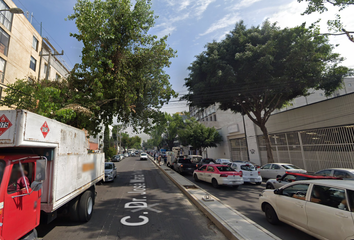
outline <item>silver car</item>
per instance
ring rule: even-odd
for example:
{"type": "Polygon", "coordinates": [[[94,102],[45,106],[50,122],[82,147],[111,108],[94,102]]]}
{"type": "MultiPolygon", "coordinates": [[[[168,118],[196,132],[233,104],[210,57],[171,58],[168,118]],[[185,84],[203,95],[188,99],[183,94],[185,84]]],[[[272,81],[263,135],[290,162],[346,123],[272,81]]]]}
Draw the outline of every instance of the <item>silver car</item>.
{"type": "Polygon", "coordinates": [[[347,180],[354,180],[354,169],[344,168],[327,168],[329,169],[324,169],[319,171],[314,174],[318,175],[323,176],[328,176],[340,178],[347,180]]]}
{"type": "Polygon", "coordinates": [[[115,177],[116,179],[117,174],[117,170],[115,164],[112,162],[106,162],[105,165],[105,180],[106,182],[110,181],[114,181],[115,177]]]}

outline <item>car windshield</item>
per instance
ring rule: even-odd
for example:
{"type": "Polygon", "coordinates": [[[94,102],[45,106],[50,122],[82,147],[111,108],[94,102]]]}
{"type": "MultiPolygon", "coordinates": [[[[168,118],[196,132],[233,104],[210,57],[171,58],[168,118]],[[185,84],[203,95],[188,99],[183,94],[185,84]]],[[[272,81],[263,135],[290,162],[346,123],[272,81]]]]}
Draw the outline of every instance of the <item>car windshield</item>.
{"type": "Polygon", "coordinates": [[[179,159],[178,162],[181,163],[191,163],[190,159],[179,159]]]}
{"type": "Polygon", "coordinates": [[[142,153],[141,156],[146,156],[146,154],[144,153],[142,153]]]}
{"type": "Polygon", "coordinates": [[[254,171],[255,169],[255,167],[253,165],[249,164],[244,164],[246,165],[241,165],[241,170],[248,171],[254,171]]]}
{"type": "Polygon", "coordinates": [[[217,166],[217,169],[222,172],[227,171],[235,171],[235,170],[228,166],[217,166]]]}
{"type": "Polygon", "coordinates": [[[302,169],[294,165],[280,165],[286,169],[302,169]]]}
{"type": "Polygon", "coordinates": [[[209,163],[213,160],[209,159],[204,159],[203,162],[205,163],[209,163]]]}
{"type": "Polygon", "coordinates": [[[200,162],[202,158],[200,157],[193,157],[193,158],[196,163],[200,162]]]}
{"type": "Polygon", "coordinates": [[[113,164],[105,164],[105,169],[113,169],[113,164]]]}

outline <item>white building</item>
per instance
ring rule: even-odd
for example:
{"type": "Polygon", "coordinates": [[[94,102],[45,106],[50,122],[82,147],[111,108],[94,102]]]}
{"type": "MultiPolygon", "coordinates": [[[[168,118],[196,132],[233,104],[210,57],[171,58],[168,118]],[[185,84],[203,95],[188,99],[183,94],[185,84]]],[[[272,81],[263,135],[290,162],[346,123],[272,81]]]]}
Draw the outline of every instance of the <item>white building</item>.
{"type": "MultiPolygon", "coordinates": [[[[354,125],[354,109],[351,112],[350,101],[354,106],[354,78],[346,78],[343,83],[343,87],[327,98],[322,90],[312,90],[310,95],[305,97],[300,97],[293,100],[291,105],[275,111],[268,121],[267,126],[269,132],[272,137],[274,159],[278,162],[291,162],[297,165],[305,167],[309,170],[315,170],[323,166],[313,163],[321,160],[308,160],[306,153],[300,151],[296,153],[298,157],[293,156],[289,149],[292,142],[293,131],[305,131],[309,129],[335,128],[340,126],[341,131],[348,126],[354,125]],[[349,115],[349,120],[334,121],[332,118],[337,119],[341,119],[333,116],[353,113],[353,115],[349,115]],[[282,145],[281,138],[283,141],[286,136],[289,140],[286,145],[282,145]],[[289,133],[278,137],[275,133],[282,133],[280,132],[289,133]],[[346,101],[345,107],[340,105],[341,101],[346,101]],[[311,164],[306,164],[306,161],[311,161],[311,164]],[[294,129],[300,123],[300,127],[294,129]],[[333,103],[336,107],[332,107],[333,103]],[[291,115],[295,112],[295,116],[291,115]]],[[[257,164],[265,164],[267,161],[265,148],[262,133],[258,127],[245,115],[245,125],[241,114],[236,114],[229,111],[222,111],[215,105],[201,111],[196,108],[190,107],[190,114],[203,124],[209,127],[214,127],[221,133],[224,141],[216,148],[212,148],[208,149],[208,157],[215,158],[228,158],[234,160],[249,160],[257,164]],[[247,142],[246,140],[245,135],[247,135],[247,142]]],[[[340,144],[340,140],[333,139],[325,141],[331,141],[332,144],[340,144]]],[[[333,162],[328,165],[335,166],[345,166],[333,162]]],[[[343,134],[349,134],[344,131],[343,134]]]]}

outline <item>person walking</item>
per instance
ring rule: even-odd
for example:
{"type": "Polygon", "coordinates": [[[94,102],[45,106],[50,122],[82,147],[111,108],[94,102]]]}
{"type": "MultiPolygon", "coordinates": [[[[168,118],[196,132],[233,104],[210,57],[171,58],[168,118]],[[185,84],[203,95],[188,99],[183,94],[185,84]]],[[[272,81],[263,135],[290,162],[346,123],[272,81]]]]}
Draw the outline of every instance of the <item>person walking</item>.
{"type": "Polygon", "coordinates": [[[161,163],[161,155],[159,155],[158,158],[158,164],[160,167],[161,163]]]}

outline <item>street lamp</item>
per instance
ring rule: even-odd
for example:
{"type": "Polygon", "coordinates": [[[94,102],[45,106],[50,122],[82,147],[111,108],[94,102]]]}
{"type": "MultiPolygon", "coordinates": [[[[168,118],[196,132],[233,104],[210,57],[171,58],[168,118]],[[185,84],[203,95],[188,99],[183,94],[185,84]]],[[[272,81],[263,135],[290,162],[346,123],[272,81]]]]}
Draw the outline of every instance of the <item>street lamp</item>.
{"type": "Polygon", "coordinates": [[[10,8],[8,9],[1,9],[0,11],[8,11],[14,14],[23,14],[24,13],[22,9],[18,8],[10,8]]]}

